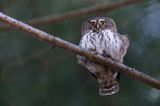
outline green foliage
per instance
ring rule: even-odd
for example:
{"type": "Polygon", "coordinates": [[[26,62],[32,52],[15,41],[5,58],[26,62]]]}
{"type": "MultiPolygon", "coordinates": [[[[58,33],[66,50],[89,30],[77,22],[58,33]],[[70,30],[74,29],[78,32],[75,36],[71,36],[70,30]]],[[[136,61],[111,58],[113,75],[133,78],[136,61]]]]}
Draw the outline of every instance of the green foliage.
{"type": "MultiPolygon", "coordinates": [[[[32,37],[25,33],[19,31],[11,30],[4,31],[0,29],[0,105],[3,106],[71,106],[95,106],[99,105],[120,106],[159,106],[160,104],[160,92],[143,84],[122,75],[120,83],[120,92],[112,96],[101,97],[98,93],[98,85],[96,81],[88,72],[85,68],[77,64],[76,56],[64,50],[57,48],[51,50],[52,46],[44,42],[42,42],[32,37]]],[[[138,69],[158,79],[159,79],[160,60],[159,56],[160,52],[160,30],[160,20],[159,1],[151,0],[150,1],[140,4],[129,6],[106,13],[100,15],[111,17],[116,21],[119,31],[123,34],[127,34],[130,39],[130,47],[125,58],[125,64],[138,69]]],[[[61,14],[102,3],[115,3],[121,0],[118,0],[68,0],[0,0],[0,10],[9,15],[23,21],[44,16],[55,15],[61,14]]],[[[36,26],[41,29],[71,42],[78,44],[80,37],[80,28],[82,22],[91,16],[85,16],[73,20],[69,20],[53,25],[36,26]]]]}

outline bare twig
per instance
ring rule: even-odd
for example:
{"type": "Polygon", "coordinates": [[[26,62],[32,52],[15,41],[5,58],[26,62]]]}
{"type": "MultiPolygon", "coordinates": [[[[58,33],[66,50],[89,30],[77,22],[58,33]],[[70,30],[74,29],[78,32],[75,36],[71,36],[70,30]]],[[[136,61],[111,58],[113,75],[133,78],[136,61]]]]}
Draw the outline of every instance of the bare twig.
{"type": "Polygon", "coordinates": [[[134,79],[142,82],[146,84],[147,85],[151,86],[155,88],[160,89],[160,81],[157,80],[133,68],[131,68],[125,65],[112,60],[108,58],[109,59],[105,59],[99,56],[96,56],[88,51],[83,50],[77,46],[71,43],[61,39],[52,35],[35,28],[17,20],[10,17],[0,12],[0,20],[7,24],[8,24],[12,27],[16,28],[25,32],[27,32],[33,36],[41,40],[48,42],[53,45],[58,47],[63,48],[69,51],[74,53],[85,57],[93,61],[99,62],[101,64],[109,66],[115,69],[118,69],[118,71],[125,75],[130,77],[134,79]]]}
{"type": "MultiPolygon", "coordinates": [[[[52,25],[56,23],[64,21],[64,20],[73,19],[80,17],[89,15],[97,13],[107,12],[118,9],[119,8],[130,5],[142,2],[142,1],[146,1],[144,0],[128,0],[126,1],[121,2],[114,4],[101,4],[97,6],[96,4],[96,6],[84,8],[79,10],[70,12],[65,14],[54,16],[56,15],[50,16],[48,16],[40,18],[30,20],[26,23],[33,25],[39,25],[52,24],[52,25]]],[[[8,29],[9,27],[7,25],[1,24],[0,25],[0,29],[8,29]]]]}

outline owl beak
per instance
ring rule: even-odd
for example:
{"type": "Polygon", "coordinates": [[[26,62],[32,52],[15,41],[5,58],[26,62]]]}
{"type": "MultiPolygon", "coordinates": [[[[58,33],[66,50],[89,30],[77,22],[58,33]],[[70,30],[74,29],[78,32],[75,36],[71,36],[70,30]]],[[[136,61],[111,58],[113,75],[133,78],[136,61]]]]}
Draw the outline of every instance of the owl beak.
{"type": "Polygon", "coordinates": [[[97,23],[96,28],[99,29],[100,27],[99,23],[97,23]]]}
{"type": "Polygon", "coordinates": [[[95,32],[97,32],[98,34],[100,27],[101,26],[97,23],[95,27],[95,32]]]}

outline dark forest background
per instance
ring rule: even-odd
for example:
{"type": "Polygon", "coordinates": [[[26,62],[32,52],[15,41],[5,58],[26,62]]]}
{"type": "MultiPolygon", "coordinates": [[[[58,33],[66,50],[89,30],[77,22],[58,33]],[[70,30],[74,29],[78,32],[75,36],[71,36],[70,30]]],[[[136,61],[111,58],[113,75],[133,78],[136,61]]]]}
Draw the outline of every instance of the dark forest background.
{"type": "MultiPolygon", "coordinates": [[[[103,97],[98,94],[98,85],[96,81],[88,72],[85,68],[77,64],[76,56],[65,50],[58,48],[53,50],[51,45],[47,43],[38,40],[21,31],[11,29],[9,30],[4,30],[0,29],[0,106],[102,106],[160,106],[160,91],[143,84],[128,77],[122,75],[120,83],[120,91],[115,95],[103,97]]],[[[79,40],[81,36],[80,31],[81,27],[81,23],[90,17],[97,16],[104,16],[113,18],[117,24],[118,29],[121,34],[127,34],[130,40],[130,46],[124,61],[125,64],[135,68],[160,80],[160,6],[160,0],[147,0],[142,3],[127,6],[108,12],[80,17],[74,19],[70,19],[54,24],[36,25],[36,27],[47,32],[78,45],[79,40]]],[[[0,0],[0,11],[22,21],[26,21],[32,19],[53,15],[66,14],[69,12],[96,5],[105,3],[108,4],[112,4],[126,0],[0,0]]]]}

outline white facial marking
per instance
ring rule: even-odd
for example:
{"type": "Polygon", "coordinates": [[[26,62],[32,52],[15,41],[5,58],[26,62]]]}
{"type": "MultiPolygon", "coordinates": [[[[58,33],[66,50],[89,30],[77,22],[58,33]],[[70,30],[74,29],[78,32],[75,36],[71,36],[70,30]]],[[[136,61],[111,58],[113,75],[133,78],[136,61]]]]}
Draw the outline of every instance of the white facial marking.
{"type": "Polygon", "coordinates": [[[96,20],[90,20],[91,23],[96,23],[96,20]]]}
{"type": "Polygon", "coordinates": [[[99,19],[98,22],[99,25],[103,25],[105,23],[105,19],[99,19]]]}
{"type": "Polygon", "coordinates": [[[105,21],[105,19],[100,19],[97,21],[101,22],[105,21]]]}

